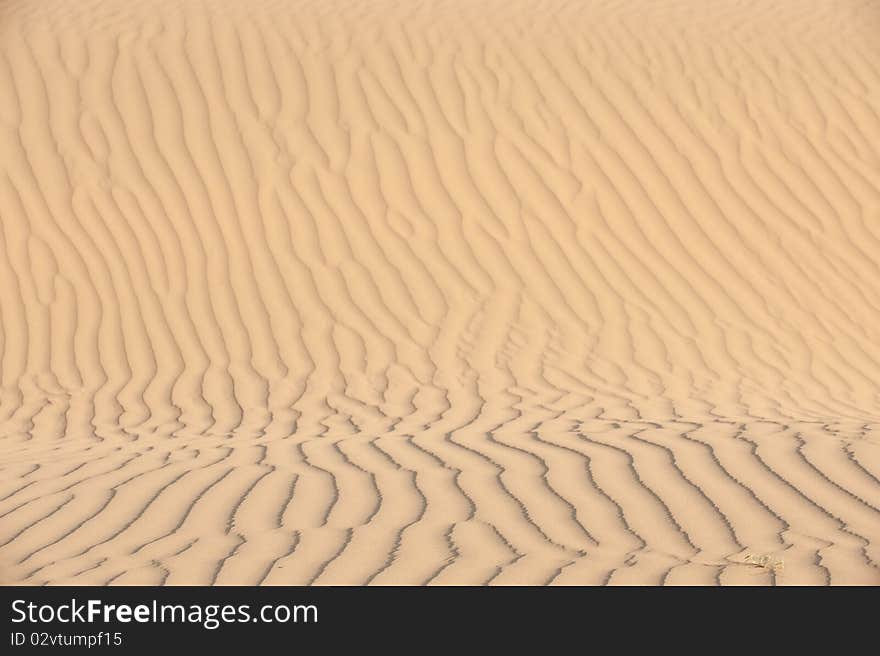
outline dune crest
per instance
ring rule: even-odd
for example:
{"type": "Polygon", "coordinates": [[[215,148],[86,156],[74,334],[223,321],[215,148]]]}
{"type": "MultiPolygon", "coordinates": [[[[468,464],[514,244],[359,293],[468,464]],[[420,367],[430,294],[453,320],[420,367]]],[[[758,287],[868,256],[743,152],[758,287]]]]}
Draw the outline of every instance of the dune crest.
{"type": "Polygon", "coordinates": [[[880,583],[880,20],[878,3],[840,0],[801,2],[487,0],[369,1],[11,0],[0,4],[0,583],[145,584],[772,584],[880,583]]]}

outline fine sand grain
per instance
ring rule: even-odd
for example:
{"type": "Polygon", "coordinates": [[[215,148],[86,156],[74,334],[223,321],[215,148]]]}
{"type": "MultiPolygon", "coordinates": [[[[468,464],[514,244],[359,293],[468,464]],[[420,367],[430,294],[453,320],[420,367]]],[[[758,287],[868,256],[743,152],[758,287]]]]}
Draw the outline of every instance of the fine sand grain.
{"type": "Polygon", "coordinates": [[[0,0],[0,583],[57,584],[879,584],[880,563],[880,1],[865,0],[0,0]]]}

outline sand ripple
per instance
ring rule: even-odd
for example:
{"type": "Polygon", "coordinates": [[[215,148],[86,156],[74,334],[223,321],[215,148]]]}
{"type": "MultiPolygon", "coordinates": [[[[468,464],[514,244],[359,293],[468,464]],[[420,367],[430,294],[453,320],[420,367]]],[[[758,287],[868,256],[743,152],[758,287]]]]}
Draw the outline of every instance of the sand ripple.
{"type": "Polygon", "coordinates": [[[0,583],[271,584],[659,584],[880,583],[880,6],[873,1],[753,2],[528,1],[236,1],[8,0],[0,12],[0,583]]]}

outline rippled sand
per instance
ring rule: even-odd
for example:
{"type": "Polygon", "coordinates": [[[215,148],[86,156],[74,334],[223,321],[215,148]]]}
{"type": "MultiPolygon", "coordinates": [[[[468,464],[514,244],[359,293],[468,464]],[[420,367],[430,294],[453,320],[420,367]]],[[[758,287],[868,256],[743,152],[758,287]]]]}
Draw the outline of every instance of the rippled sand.
{"type": "Polygon", "coordinates": [[[0,0],[0,583],[147,584],[880,584],[880,4],[875,0],[580,0],[313,0],[123,1],[0,0]]]}

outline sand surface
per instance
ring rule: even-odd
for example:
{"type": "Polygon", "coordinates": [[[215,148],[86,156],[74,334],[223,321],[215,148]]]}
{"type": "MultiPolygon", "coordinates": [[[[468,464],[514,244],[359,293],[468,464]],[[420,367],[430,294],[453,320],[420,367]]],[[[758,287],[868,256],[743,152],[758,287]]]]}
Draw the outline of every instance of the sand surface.
{"type": "Polygon", "coordinates": [[[145,584],[879,584],[880,563],[880,3],[876,0],[216,0],[0,0],[0,583],[145,584]]]}

